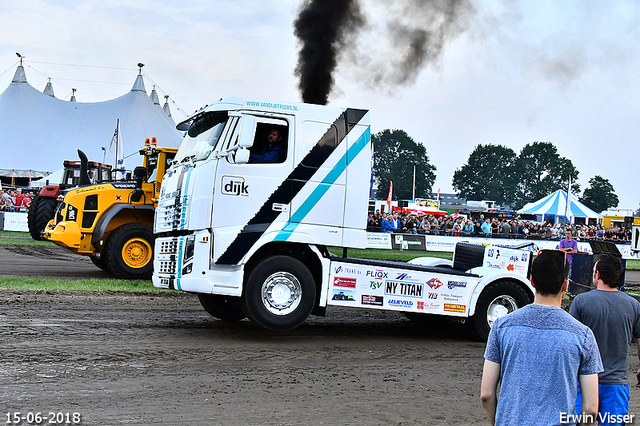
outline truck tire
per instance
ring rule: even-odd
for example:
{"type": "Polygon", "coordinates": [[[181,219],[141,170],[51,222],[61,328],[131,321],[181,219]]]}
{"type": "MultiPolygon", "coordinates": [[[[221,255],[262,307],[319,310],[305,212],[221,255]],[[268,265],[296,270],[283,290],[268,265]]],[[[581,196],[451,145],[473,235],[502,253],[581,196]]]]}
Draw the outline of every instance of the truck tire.
{"type": "Polygon", "coordinates": [[[155,238],[150,227],[140,223],[132,223],[121,226],[113,231],[107,240],[105,247],[102,253],[109,270],[114,274],[120,277],[130,279],[145,279],[150,278],[153,272],[153,249],[155,238]]]}
{"type": "Polygon", "coordinates": [[[30,234],[34,240],[44,240],[42,233],[50,220],[54,218],[58,203],[57,199],[50,197],[41,197],[38,193],[32,201],[27,214],[28,227],[30,234]]]}
{"type": "Polygon", "coordinates": [[[478,299],[474,316],[470,317],[469,326],[469,332],[474,339],[480,341],[486,341],[494,321],[500,317],[512,312],[532,302],[529,296],[522,286],[513,281],[507,280],[502,280],[489,285],[483,290],[478,299]]]}
{"type": "Polygon", "coordinates": [[[274,331],[287,331],[293,329],[303,323],[311,313],[315,302],[316,290],[313,277],[309,270],[300,260],[287,256],[278,255],[267,258],[261,262],[250,272],[245,284],[244,294],[242,300],[242,308],[249,319],[264,328],[274,331]]]}
{"type": "Polygon", "coordinates": [[[198,294],[199,300],[203,308],[212,316],[226,322],[236,322],[246,318],[241,306],[239,298],[219,295],[207,294],[198,294]]]}
{"type": "Polygon", "coordinates": [[[89,256],[93,264],[102,270],[108,272],[110,272],[107,265],[105,260],[104,257],[98,258],[95,256],[89,256]]]}

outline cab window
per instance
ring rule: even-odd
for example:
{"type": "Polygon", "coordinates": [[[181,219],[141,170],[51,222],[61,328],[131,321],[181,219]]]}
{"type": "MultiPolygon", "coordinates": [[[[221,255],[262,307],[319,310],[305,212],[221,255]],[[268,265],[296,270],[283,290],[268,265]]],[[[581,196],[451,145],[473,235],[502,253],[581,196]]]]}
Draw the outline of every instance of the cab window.
{"type": "Polygon", "coordinates": [[[270,120],[270,122],[257,122],[253,144],[250,150],[250,156],[249,163],[282,163],[287,159],[288,143],[288,136],[289,130],[286,122],[279,120],[270,120]]]}

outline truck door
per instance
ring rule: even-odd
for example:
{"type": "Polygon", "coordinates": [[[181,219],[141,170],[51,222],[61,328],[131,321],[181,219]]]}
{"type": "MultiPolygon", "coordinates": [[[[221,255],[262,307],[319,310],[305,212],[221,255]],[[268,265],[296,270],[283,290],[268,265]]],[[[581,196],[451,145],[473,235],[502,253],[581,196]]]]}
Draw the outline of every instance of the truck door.
{"type": "Polygon", "coordinates": [[[242,164],[235,163],[235,154],[231,154],[219,160],[215,178],[214,199],[214,214],[212,220],[212,227],[215,233],[213,259],[216,263],[235,264],[241,260],[258,238],[267,232],[276,232],[289,220],[291,190],[287,178],[293,169],[293,143],[289,143],[293,138],[293,122],[285,117],[275,119],[271,113],[270,117],[258,115],[244,116],[236,134],[230,139],[227,146],[223,147],[223,151],[248,148],[250,153],[249,162],[242,164]]]}

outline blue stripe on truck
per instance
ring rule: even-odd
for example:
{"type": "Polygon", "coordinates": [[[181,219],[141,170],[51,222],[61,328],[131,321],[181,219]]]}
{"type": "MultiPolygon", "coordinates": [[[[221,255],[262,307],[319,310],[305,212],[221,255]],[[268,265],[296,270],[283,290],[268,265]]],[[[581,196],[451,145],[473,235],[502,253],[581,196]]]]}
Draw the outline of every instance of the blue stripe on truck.
{"type": "Polygon", "coordinates": [[[349,149],[347,153],[342,157],[317,187],[295,212],[292,214],[290,219],[281,232],[276,237],[273,241],[286,241],[304,218],[317,204],[329,189],[346,169],[349,165],[369,143],[371,138],[370,127],[368,127],[353,145],[349,149]]]}

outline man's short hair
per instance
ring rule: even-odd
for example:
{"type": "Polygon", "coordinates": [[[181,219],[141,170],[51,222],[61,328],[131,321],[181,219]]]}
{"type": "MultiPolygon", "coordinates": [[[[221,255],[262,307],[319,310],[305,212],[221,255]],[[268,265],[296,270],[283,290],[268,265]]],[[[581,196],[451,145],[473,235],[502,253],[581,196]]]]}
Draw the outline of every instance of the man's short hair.
{"type": "Polygon", "coordinates": [[[618,288],[621,284],[624,272],[624,268],[620,259],[620,258],[608,253],[600,256],[596,264],[595,270],[600,273],[600,279],[607,285],[612,288],[618,288]]]}
{"type": "Polygon", "coordinates": [[[563,283],[567,278],[569,270],[569,265],[566,259],[566,253],[559,250],[542,250],[536,257],[533,262],[531,270],[531,278],[538,294],[545,296],[553,296],[558,294],[562,289],[563,283]]]}

